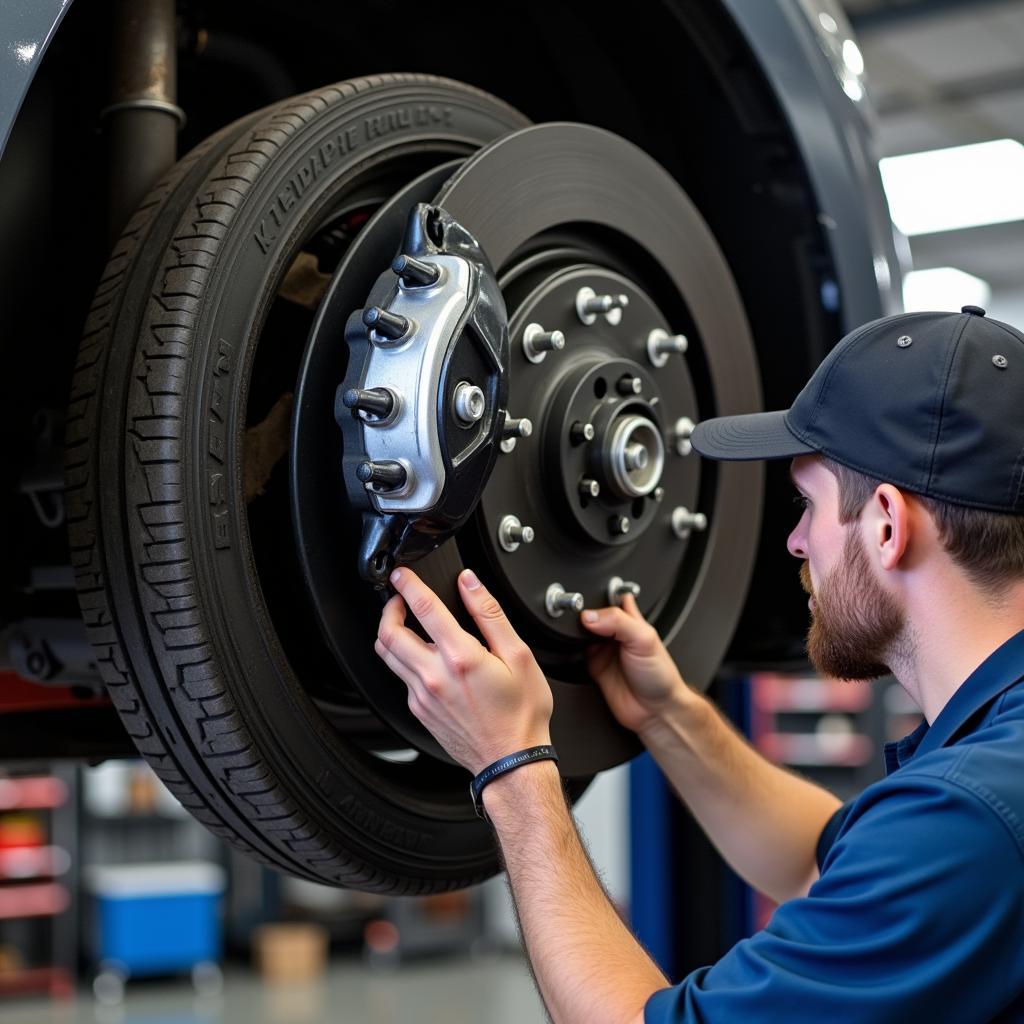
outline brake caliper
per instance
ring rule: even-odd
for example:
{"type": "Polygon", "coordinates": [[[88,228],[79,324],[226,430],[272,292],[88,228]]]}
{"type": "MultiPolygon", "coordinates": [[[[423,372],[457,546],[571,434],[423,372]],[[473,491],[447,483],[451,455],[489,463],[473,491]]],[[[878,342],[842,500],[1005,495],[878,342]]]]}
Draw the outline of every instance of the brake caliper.
{"type": "Polygon", "coordinates": [[[364,308],[351,314],[344,329],[350,357],[344,382],[337,388],[334,413],[343,435],[342,473],[351,508],[362,513],[362,535],[357,569],[363,578],[383,587],[394,564],[422,557],[445,541],[471,514],[495,461],[501,440],[523,425],[507,424],[509,344],[506,308],[490,263],[473,236],[440,207],[420,203],[411,211],[403,244],[391,267],[375,281],[364,308]]]}

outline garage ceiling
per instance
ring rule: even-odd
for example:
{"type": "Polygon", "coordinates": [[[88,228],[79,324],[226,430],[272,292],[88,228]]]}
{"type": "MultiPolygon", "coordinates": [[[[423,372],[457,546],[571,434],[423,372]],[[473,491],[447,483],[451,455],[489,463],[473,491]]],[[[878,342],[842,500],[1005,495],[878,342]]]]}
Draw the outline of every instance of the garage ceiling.
{"type": "MultiPolygon", "coordinates": [[[[864,56],[870,93],[879,117],[877,140],[880,157],[1004,138],[1024,139],[1024,2],[1020,0],[844,0],[843,4],[854,27],[864,56]]],[[[994,289],[1024,288],[1024,222],[917,237],[911,240],[915,268],[952,265],[987,279],[994,289]]]]}

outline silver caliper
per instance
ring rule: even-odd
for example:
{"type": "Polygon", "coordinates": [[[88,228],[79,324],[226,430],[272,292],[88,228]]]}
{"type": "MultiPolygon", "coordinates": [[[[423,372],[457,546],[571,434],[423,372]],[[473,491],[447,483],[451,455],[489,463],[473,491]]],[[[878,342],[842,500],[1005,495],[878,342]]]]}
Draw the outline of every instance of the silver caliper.
{"type": "Polygon", "coordinates": [[[358,568],[362,577],[383,586],[394,563],[416,559],[439,545],[469,516],[488,477],[506,430],[509,347],[506,309],[491,266],[473,236],[439,207],[420,203],[411,211],[403,244],[392,265],[373,285],[365,307],[351,314],[344,333],[349,349],[348,370],[335,395],[335,418],[343,432],[343,478],[351,507],[362,512],[363,529],[358,568]]]}

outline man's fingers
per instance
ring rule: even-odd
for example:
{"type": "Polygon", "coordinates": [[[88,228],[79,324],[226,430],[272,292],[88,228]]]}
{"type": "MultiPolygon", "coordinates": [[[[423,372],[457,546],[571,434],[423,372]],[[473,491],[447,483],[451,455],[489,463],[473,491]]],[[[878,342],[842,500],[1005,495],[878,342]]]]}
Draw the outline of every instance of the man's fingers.
{"type": "MultiPolygon", "coordinates": [[[[605,608],[584,610],[581,614],[581,622],[590,632],[617,640],[625,647],[639,653],[650,653],[649,649],[652,645],[653,631],[642,615],[632,614],[623,608],[615,606],[603,607],[605,608]]],[[[627,599],[632,600],[632,595],[627,595],[627,599]]],[[[637,608],[634,600],[633,607],[637,608]]]]}
{"type": "Polygon", "coordinates": [[[378,638],[384,646],[409,665],[422,664],[425,657],[429,656],[431,649],[423,640],[404,625],[405,621],[406,605],[401,595],[396,594],[391,597],[384,607],[378,630],[378,638]]]}
{"type": "Polygon", "coordinates": [[[411,691],[418,692],[419,678],[416,672],[412,670],[377,638],[374,647],[376,652],[390,669],[404,682],[411,691]]]}
{"type": "Polygon", "coordinates": [[[413,571],[406,567],[393,570],[390,578],[392,584],[402,597],[409,609],[422,625],[433,641],[440,646],[454,647],[465,636],[465,632],[444,604],[437,596],[413,571]]]}
{"type": "Polygon", "coordinates": [[[459,576],[460,591],[463,601],[492,651],[500,657],[511,654],[515,649],[522,646],[522,642],[497,601],[480,582],[471,569],[465,569],[459,576]]]}

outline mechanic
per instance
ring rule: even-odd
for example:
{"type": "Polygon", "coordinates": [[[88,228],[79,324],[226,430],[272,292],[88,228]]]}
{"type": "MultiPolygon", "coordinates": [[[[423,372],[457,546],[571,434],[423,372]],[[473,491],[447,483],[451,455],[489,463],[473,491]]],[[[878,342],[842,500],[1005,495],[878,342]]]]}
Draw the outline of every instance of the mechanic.
{"type": "Polygon", "coordinates": [[[620,723],[636,732],[728,863],[750,884],[781,903],[765,930],[736,944],[722,959],[671,986],[615,913],[581,845],[550,750],[550,739],[551,691],[534,657],[471,569],[459,574],[460,595],[490,649],[471,637],[409,567],[395,570],[375,649],[406,685],[411,711],[474,777],[509,754],[512,767],[486,773],[480,799],[500,843],[525,944],[542,998],[556,1024],[636,1024],[674,1021],[887,1021],[1024,1020],[1024,335],[971,306],[958,313],[903,314],[874,321],[848,334],[829,354],[788,410],[707,420],[692,434],[694,448],[712,459],[792,459],[790,472],[804,510],[787,543],[811,599],[808,656],[821,674],[859,681],[893,673],[925,715],[919,728],[884,750],[887,776],[844,805],[823,789],[762,759],[684,679],[634,601],[581,613],[585,627],[604,640],[588,649],[588,667],[620,723]],[[403,625],[408,606],[434,643],[403,625]]]}

